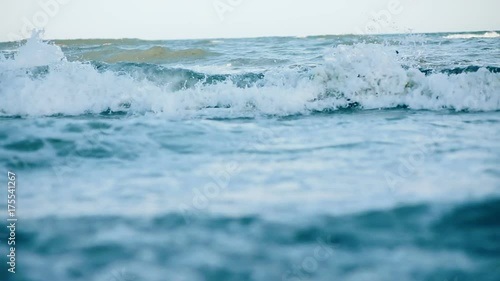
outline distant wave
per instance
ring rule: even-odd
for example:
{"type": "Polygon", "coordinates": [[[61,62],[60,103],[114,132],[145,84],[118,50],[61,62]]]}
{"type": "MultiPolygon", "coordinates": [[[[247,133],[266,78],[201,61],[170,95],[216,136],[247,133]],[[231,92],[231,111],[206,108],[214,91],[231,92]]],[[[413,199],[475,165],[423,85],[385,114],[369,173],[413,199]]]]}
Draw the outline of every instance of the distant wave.
{"type": "Polygon", "coordinates": [[[165,55],[182,56],[198,53],[190,51],[178,53],[154,47],[143,51],[131,51],[94,55],[106,58],[113,62],[136,58],[141,62],[108,64],[103,62],[86,63],[78,61],[69,61],[57,45],[46,43],[37,38],[30,38],[12,58],[0,58],[0,114],[6,116],[26,116],[98,114],[104,112],[120,112],[135,113],[156,112],[178,117],[201,116],[218,116],[291,115],[348,108],[371,109],[405,107],[412,109],[441,110],[495,111],[500,110],[500,74],[496,67],[468,67],[436,71],[404,66],[392,47],[376,44],[341,45],[333,49],[320,66],[307,68],[302,67],[276,68],[261,73],[225,74],[210,75],[185,69],[174,69],[142,62],[147,58],[156,59],[165,55]]]}
{"type": "Polygon", "coordinates": [[[120,45],[124,44],[131,45],[139,44],[143,42],[155,42],[153,41],[144,41],[146,40],[127,38],[123,38],[125,39],[77,39],[55,40],[54,42],[55,44],[63,46],[76,46],[81,45],[79,46],[98,45],[120,45]]]}
{"type": "Polygon", "coordinates": [[[201,49],[192,49],[174,50],[160,46],[156,46],[145,49],[138,49],[128,50],[116,47],[111,47],[111,46],[102,50],[88,51],[78,56],[78,60],[91,61],[101,61],[110,63],[121,62],[137,62],[160,63],[180,60],[190,58],[190,59],[203,58],[212,54],[208,51],[201,49]]]}
{"type": "Polygon", "coordinates": [[[476,33],[468,34],[454,34],[446,36],[443,38],[450,39],[463,39],[482,38],[499,38],[500,36],[500,34],[496,32],[487,32],[483,34],[474,34],[476,33]]]}

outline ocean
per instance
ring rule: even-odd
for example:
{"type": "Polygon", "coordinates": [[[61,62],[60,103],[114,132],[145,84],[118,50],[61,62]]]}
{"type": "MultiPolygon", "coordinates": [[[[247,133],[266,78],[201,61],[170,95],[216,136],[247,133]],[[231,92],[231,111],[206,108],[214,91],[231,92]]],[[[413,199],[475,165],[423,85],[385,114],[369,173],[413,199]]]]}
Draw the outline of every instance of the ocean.
{"type": "Polygon", "coordinates": [[[434,281],[500,281],[500,34],[496,32],[360,36],[359,35],[163,41],[89,39],[45,41],[37,34],[22,42],[0,43],[0,163],[3,175],[0,196],[1,218],[7,218],[8,177],[15,175],[15,274],[9,272],[12,230],[2,225],[0,244],[2,266],[0,280],[39,281],[193,281],[418,280],[434,281]]]}

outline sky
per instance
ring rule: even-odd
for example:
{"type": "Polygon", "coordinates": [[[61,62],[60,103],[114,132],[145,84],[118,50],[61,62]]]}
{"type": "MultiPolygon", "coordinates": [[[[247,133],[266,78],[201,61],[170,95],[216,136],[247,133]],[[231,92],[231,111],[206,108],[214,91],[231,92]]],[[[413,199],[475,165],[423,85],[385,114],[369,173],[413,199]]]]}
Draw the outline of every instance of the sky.
{"type": "Polygon", "coordinates": [[[226,38],[272,36],[297,36],[339,34],[363,34],[386,33],[479,31],[500,30],[500,0],[290,0],[0,0],[0,41],[10,41],[28,37],[34,28],[45,30],[44,37],[48,39],[105,38],[178,39],[207,38],[226,38]]]}

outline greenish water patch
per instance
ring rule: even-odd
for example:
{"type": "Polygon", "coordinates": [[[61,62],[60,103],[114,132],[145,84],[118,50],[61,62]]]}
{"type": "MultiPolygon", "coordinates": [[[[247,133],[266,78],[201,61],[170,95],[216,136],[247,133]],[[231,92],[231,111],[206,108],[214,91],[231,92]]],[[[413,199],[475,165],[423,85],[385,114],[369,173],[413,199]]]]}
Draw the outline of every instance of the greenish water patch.
{"type": "Polygon", "coordinates": [[[39,150],[43,148],[44,146],[44,142],[40,139],[28,138],[30,139],[27,139],[10,143],[7,144],[3,146],[5,149],[10,150],[22,152],[34,152],[39,150]]]}

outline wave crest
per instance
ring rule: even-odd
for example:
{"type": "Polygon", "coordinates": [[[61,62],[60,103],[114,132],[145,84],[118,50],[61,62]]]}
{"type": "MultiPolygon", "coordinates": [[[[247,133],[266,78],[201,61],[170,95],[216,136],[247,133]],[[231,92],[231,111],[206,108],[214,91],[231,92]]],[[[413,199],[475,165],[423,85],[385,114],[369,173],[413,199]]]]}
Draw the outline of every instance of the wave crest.
{"type": "Polygon", "coordinates": [[[500,74],[487,68],[470,68],[466,71],[446,72],[426,72],[414,67],[404,66],[393,47],[375,44],[361,44],[335,47],[320,66],[315,67],[275,68],[262,73],[246,73],[239,75],[220,74],[210,75],[183,69],[171,69],[157,65],[138,63],[107,64],[103,63],[85,63],[67,60],[58,46],[43,42],[37,38],[32,38],[18,50],[14,58],[0,58],[0,114],[7,116],[19,115],[34,116],[62,114],[67,115],[94,114],[116,111],[134,113],[157,112],[176,117],[239,117],[263,114],[280,115],[306,114],[317,111],[328,111],[349,107],[368,109],[403,107],[431,110],[447,109],[477,111],[500,111],[500,74]]]}

